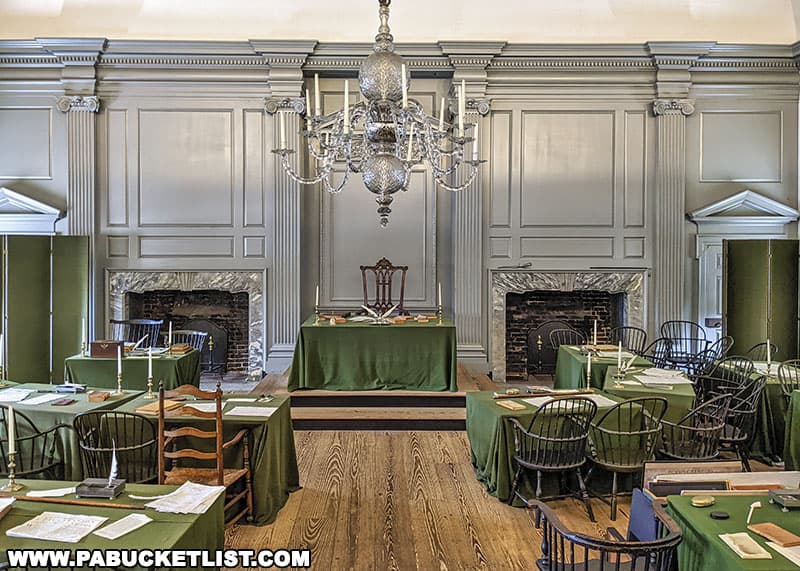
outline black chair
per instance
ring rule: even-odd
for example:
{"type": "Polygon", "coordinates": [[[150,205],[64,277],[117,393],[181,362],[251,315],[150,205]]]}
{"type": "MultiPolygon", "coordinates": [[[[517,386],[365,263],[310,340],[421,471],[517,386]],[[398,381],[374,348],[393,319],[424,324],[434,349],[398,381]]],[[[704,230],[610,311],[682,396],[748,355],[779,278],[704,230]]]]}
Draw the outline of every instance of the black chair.
{"type": "Polygon", "coordinates": [[[655,501],[653,507],[655,519],[656,539],[649,541],[614,540],[597,538],[569,530],[560,520],[553,510],[542,502],[534,501],[531,506],[535,507],[537,527],[542,527],[542,557],[535,563],[540,571],[671,571],[677,567],[675,555],[677,547],[682,539],[681,529],[664,511],[655,501]]]}
{"type": "Polygon", "coordinates": [[[621,402],[609,409],[596,421],[591,423],[588,440],[589,446],[589,457],[593,464],[613,473],[610,520],[614,521],[616,517],[618,489],[618,473],[639,473],[646,462],[652,459],[655,447],[661,428],[660,423],[668,404],[664,397],[640,397],[621,402]]]}
{"type": "MultiPolygon", "coordinates": [[[[749,358],[754,361],[767,361],[767,342],[762,342],[751,347],[745,354],[749,358]]],[[[779,352],[779,348],[774,343],[770,343],[771,349],[771,354],[770,356],[773,361],[775,360],[775,355],[779,352]]]]}
{"type": "Polygon", "coordinates": [[[646,331],[640,328],[631,326],[616,327],[611,329],[610,336],[611,343],[615,345],[622,343],[623,347],[638,355],[642,355],[645,352],[647,335],[646,331]]]}
{"type": "Polygon", "coordinates": [[[727,357],[716,362],[714,367],[709,371],[709,375],[719,379],[734,381],[735,380],[749,378],[755,370],[753,362],[749,357],[735,355],[727,357]]]}
{"type": "Polygon", "coordinates": [[[512,462],[517,465],[511,489],[509,504],[513,503],[515,496],[528,503],[527,499],[519,493],[520,482],[524,470],[535,471],[537,476],[536,497],[541,498],[541,480],[543,472],[559,473],[574,471],[578,481],[580,494],[591,520],[595,521],[581,470],[586,461],[586,442],[591,421],[597,410],[597,406],[592,400],[582,397],[554,399],[538,406],[526,428],[515,418],[510,418],[514,432],[515,450],[512,462]]]}
{"type": "Polygon", "coordinates": [[[725,336],[720,338],[709,346],[709,350],[714,351],[716,359],[722,359],[728,356],[728,354],[734,345],[735,344],[734,339],[730,336],[725,336]]]}
{"type": "Polygon", "coordinates": [[[73,425],[79,439],[80,455],[85,477],[108,477],[113,453],[117,458],[118,478],[123,478],[130,483],[155,483],[158,477],[157,468],[157,437],[156,426],[150,419],[138,414],[113,411],[97,411],[80,414],[74,418],[73,425]]]}
{"type": "MultiPolygon", "coordinates": [[[[17,478],[63,479],[64,473],[64,461],[59,456],[59,448],[58,443],[63,430],[71,430],[70,426],[62,423],[49,427],[45,430],[41,430],[21,411],[14,409],[15,443],[16,452],[15,459],[15,472],[17,478]]],[[[8,404],[0,404],[0,477],[8,477],[8,404]]]]}
{"type": "Polygon", "coordinates": [[[793,391],[800,390],[800,359],[783,361],[778,368],[778,378],[783,396],[788,404],[793,391]]]}
{"type": "Polygon", "coordinates": [[[643,355],[649,359],[653,363],[654,367],[661,368],[668,368],[669,364],[667,360],[670,348],[670,340],[664,337],[660,337],[652,342],[644,351],[643,355]]]}
{"type": "Polygon", "coordinates": [[[715,397],[695,407],[676,423],[662,420],[661,440],[658,452],[663,457],[676,460],[691,461],[701,461],[715,459],[719,454],[719,447],[725,426],[731,395],[724,394],[715,397]]]}
{"type": "Polygon", "coordinates": [[[156,347],[159,340],[158,336],[160,329],[163,324],[163,320],[141,319],[115,320],[113,319],[109,321],[112,327],[112,339],[121,341],[137,343],[143,338],[145,338],[139,346],[141,348],[156,347]]]}
{"type": "Polygon", "coordinates": [[[704,375],[709,373],[716,365],[715,352],[709,349],[707,349],[695,355],[690,356],[688,361],[681,367],[689,376],[704,375]]]}
{"type": "Polygon", "coordinates": [[[408,266],[394,266],[385,256],[371,266],[364,265],[360,266],[362,277],[363,305],[381,314],[387,311],[396,304],[399,315],[404,313],[404,301],[405,283],[408,266]],[[397,298],[393,298],[393,288],[394,276],[396,272],[400,272],[399,294],[397,298]],[[370,287],[370,282],[374,282],[374,296],[370,297],[369,293],[370,287]]]}
{"type": "Polygon", "coordinates": [[[672,362],[678,368],[682,368],[694,356],[708,348],[708,342],[705,331],[699,324],[690,321],[672,320],[662,324],[660,330],[661,336],[670,340],[668,360],[672,362]]]}
{"type": "Polygon", "coordinates": [[[560,345],[586,345],[586,338],[584,334],[574,329],[562,328],[564,329],[555,329],[550,332],[549,337],[550,343],[553,348],[557,350],[560,345]]]}
{"type": "Polygon", "coordinates": [[[172,340],[174,345],[184,343],[190,345],[192,348],[202,352],[205,343],[209,333],[203,331],[189,330],[174,330],[172,334],[173,336],[172,340]]]}
{"type": "Polygon", "coordinates": [[[716,387],[723,394],[729,390],[731,399],[726,417],[726,423],[720,441],[722,449],[732,449],[741,461],[743,469],[748,472],[752,471],[749,461],[749,454],[750,446],[754,436],[756,416],[758,412],[760,401],[767,382],[767,376],[763,375],[755,379],[751,379],[737,387],[732,386],[728,389],[724,385],[716,387]]]}

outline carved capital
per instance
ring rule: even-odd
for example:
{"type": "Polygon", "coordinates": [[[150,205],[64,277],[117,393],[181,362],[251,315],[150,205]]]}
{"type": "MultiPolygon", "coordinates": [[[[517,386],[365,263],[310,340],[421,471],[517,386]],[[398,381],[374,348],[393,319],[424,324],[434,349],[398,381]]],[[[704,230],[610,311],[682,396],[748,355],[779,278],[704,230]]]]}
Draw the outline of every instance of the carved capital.
{"type": "Polygon", "coordinates": [[[481,116],[485,116],[489,113],[491,105],[491,100],[487,99],[467,99],[465,103],[466,110],[474,110],[481,116]]]}
{"type": "Polygon", "coordinates": [[[57,108],[64,113],[72,111],[90,112],[95,113],[99,111],[100,105],[100,99],[96,96],[63,96],[58,98],[57,103],[57,108]]]}
{"type": "Polygon", "coordinates": [[[305,99],[301,97],[294,98],[282,97],[275,97],[271,98],[265,98],[264,103],[265,110],[268,114],[273,115],[282,109],[290,109],[301,115],[305,114],[305,99]]]}
{"type": "Polygon", "coordinates": [[[691,115],[695,109],[695,99],[656,99],[653,103],[653,112],[655,116],[673,114],[681,114],[685,116],[691,115]]]}

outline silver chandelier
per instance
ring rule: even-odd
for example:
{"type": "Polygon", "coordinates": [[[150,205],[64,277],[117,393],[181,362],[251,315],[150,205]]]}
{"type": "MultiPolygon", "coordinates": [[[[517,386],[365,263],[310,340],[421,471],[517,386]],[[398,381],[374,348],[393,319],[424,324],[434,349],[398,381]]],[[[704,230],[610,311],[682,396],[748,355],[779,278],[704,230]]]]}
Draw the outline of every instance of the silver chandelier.
{"type": "Polygon", "coordinates": [[[350,106],[347,80],[344,86],[344,109],[330,114],[321,115],[319,81],[315,75],[313,114],[310,93],[306,90],[305,104],[294,108],[305,117],[305,130],[301,133],[306,139],[315,175],[308,179],[294,172],[289,159],[294,150],[287,148],[283,111],[279,113],[280,129],[280,147],[272,151],[280,157],[283,168],[292,179],[302,184],[321,184],[330,193],[340,193],[351,173],[360,173],[367,189],[376,195],[377,210],[382,228],[387,225],[394,194],[401,190],[406,191],[413,166],[427,161],[439,186],[450,191],[462,190],[472,183],[483,160],[478,159],[478,124],[464,124],[465,97],[463,80],[457,91],[457,113],[449,113],[442,98],[439,119],[426,113],[419,102],[408,97],[410,73],[401,56],[394,52],[394,45],[388,22],[390,0],[379,0],[380,26],[375,41],[374,52],[362,62],[359,72],[360,101],[350,106]],[[335,164],[343,162],[347,165],[341,181],[333,183],[333,171],[335,164]],[[454,184],[454,175],[461,164],[466,171],[461,184],[454,184]],[[466,143],[472,143],[471,160],[465,157],[466,143]]]}

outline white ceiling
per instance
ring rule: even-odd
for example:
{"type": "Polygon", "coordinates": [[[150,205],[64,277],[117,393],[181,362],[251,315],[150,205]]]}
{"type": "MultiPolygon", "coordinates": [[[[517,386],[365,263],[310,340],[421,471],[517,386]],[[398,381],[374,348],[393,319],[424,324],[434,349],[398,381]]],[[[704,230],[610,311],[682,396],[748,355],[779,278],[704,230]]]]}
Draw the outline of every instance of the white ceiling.
{"type": "MultiPolygon", "coordinates": [[[[396,0],[392,5],[391,27],[397,42],[449,40],[502,40],[519,43],[579,42],[636,42],[667,40],[704,40],[728,43],[766,43],[791,44],[798,40],[798,16],[800,0],[490,0],[481,2],[458,0],[396,0]]],[[[108,38],[241,40],[252,39],[314,39],[324,41],[370,42],[377,28],[377,2],[373,0],[344,1],[304,0],[0,0],[0,38],[27,39],[37,37],[104,37],[108,38]]]]}

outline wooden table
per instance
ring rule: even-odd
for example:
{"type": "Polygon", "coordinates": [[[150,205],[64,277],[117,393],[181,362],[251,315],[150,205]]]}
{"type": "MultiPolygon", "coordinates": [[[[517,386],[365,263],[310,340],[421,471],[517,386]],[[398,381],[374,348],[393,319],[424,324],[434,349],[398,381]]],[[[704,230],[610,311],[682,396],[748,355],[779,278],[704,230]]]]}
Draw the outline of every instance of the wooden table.
{"type": "MultiPolygon", "coordinates": [[[[0,520],[0,561],[5,561],[7,548],[38,550],[101,550],[182,549],[219,550],[224,548],[224,494],[219,497],[208,511],[202,514],[183,514],[161,513],[151,509],[146,510],[62,505],[24,501],[24,494],[31,490],[43,490],[75,486],[76,482],[37,480],[20,480],[27,487],[17,494],[18,498],[8,514],[0,520]],[[108,521],[103,526],[120,519],[132,513],[143,513],[152,519],[150,523],[115,540],[110,540],[91,534],[77,543],[67,543],[6,537],[6,531],[31,519],[44,511],[108,517],[108,521]]],[[[128,497],[128,493],[135,495],[148,496],[162,495],[173,491],[178,486],[166,486],[127,484],[125,493],[113,500],[91,500],[96,501],[143,506],[148,500],[135,500],[128,497]]],[[[75,499],[73,494],[63,499],[75,499]]]]}
{"type": "Polygon", "coordinates": [[[313,316],[302,325],[296,345],[288,386],[289,391],[301,389],[352,390],[399,389],[437,391],[457,391],[456,330],[452,321],[446,319],[440,324],[438,320],[421,323],[410,320],[404,323],[381,326],[360,322],[352,322],[331,326],[326,320],[316,324],[313,316]]]}
{"type": "MultiPolygon", "coordinates": [[[[169,390],[184,384],[199,386],[200,374],[200,353],[195,349],[186,354],[173,356],[165,355],[153,356],[153,374],[154,390],[158,389],[159,382],[163,380],[165,389],[169,390]]],[[[99,387],[116,389],[117,384],[117,359],[103,358],[94,358],[77,355],[65,359],[65,379],[69,382],[79,383],[99,387]]],[[[147,390],[147,355],[143,356],[127,357],[122,359],[123,379],[123,389],[147,390]]]]}
{"type": "MultiPolygon", "coordinates": [[[[243,428],[249,429],[249,441],[254,505],[253,524],[264,525],[272,522],[292,491],[299,489],[299,479],[290,409],[290,397],[275,397],[271,402],[236,402],[229,399],[249,397],[224,397],[223,424],[224,435],[226,440],[243,428]],[[227,413],[236,406],[275,408],[270,415],[245,416],[232,416],[227,413]]],[[[213,429],[213,419],[173,415],[167,417],[167,426],[192,424],[206,430],[213,429]]],[[[125,412],[135,412],[137,408],[155,401],[146,399],[142,396],[124,404],[119,410],[125,412]]],[[[240,466],[242,462],[241,447],[237,447],[225,456],[226,466],[240,466]]],[[[202,441],[193,442],[198,448],[203,446],[202,441]]]]}
{"type": "MultiPolygon", "coordinates": [[[[581,352],[580,348],[576,346],[560,345],[558,350],[554,382],[554,389],[581,389],[586,387],[587,355],[581,352]]],[[[608,367],[617,365],[617,357],[597,358],[592,356],[591,384],[592,388],[599,389],[603,388],[608,367]]],[[[636,367],[647,367],[652,366],[652,362],[642,357],[637,357],[632,364],[636,367]]]]}
{"type": "MultiPolygon", "coordinates": [[[[73,404],[62,406],[55,406],[50,403],[35,405],[26,405],[24,401],[9,404],[17,411],[24,413],[40,431],[62,423],[71,427],[73,419],[79,414],[93,411],[112,410],[140,395],[142,391],[127,391],[123,396],[111,395],[107,400],[100,402],[89,402],[87,393],[67,394],[62,395],[76,400],[73,404]]],[[[77,434],[71,429],[61,429],[59,436],[59,447],[58,452],[63,460],[65,472],[64,477],[68,480],[79,480],[83,479],[83,474],[79,451],[79,444],[77,434]]],[[[32,398],[38,395],[55,392],[55,385],[39,383],[23,383],[13,387],[19,389],[33,389],[38,391],[27,398],[32,398]]]]}
{"type": "Polygon", "coordinates": [[[668,512],[683,531],[683,539],[678,548],[678,568],[682,571],[721,571],[725,570],[764,571],[797,571],[797,566],[767,546],[764,538],[752,532],[748,532],[753,539],[772,554],[773,559],[753,560],[742,559],[719,538],[719,534],[746,532],[746,519],[750,504],[755,501],[760,501],[763,507],[755,510],[751,523],[773,522],[794,534],[800,534],[800,518],[797,511],[784,512],[776,505],[769,503],[766,495],[740,496],[725,496],[717,495],[714,506],[706,508],[698,508],[691,506],[691,496],[668,496],[668,512]],[[731,516],[726,520],[715,520],[710,517],[711,510],[726,512],[731,516]]]}

